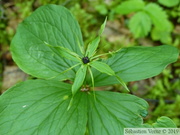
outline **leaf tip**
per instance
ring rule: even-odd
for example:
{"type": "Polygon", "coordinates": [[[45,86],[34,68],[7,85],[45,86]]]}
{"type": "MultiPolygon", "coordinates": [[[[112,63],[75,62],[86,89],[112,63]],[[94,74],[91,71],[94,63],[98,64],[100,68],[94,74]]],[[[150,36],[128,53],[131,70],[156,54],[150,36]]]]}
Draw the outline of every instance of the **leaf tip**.
{"type": "Polygon", "coordinates": [[[68,112],[71,107],[73,102],[73,97],[72,97],[69,104],[67,108],[67,110],[68,112]]]}
{"type": "Polygon", "coordinates": [[[45,41],[44,40],[44,44],[47,46],[52,46],[50,44],[45,41]]]}
{"type": "Polygon", "coordinates": [[[45,41],[44,40],[44,44],[48,45],[49,44],[45,41]]]}
{"type": "Polygon", "coordinates": [[[69,97],[70,96],[66,95],[63,97],[63,100],[67,100],[69,97]]]}

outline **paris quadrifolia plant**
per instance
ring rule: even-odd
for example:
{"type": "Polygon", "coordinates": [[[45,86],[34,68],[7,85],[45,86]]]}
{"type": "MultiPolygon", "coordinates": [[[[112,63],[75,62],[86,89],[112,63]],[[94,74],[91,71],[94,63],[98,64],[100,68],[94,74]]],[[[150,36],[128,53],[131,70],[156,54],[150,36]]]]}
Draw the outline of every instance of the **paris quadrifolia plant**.
{"type": "MultiPolygon", "coordinates": [[[[105,55],[114,53],[116,52],[111,52],[104,54],[98,55],[94,55],[96,54],[96,50],[100,41],[100,37],[104,30],[107,18],[106,18],[104,22],[101,26],[101,28],[98,35],[94,40],[89,43],[87,48],[85,52],[84,46],[81,46],[77,38],[77,40],[76,40],[80,51],[81,51],[82,56],[81,56],[75,52],[72,51],[67,48],[65,48],[61,46],[55,46],[51,45],[45,41],[44,42],[47,46],[57,48],[55,49],[59,51],[59,55],[60,55],[65,58],[70,60],[73,61],[77,62],[77,63],[59,74],[60,75],[78,66],[80,66],[76,73],[74,81],[71,88],[73,96],[74,96],[77,91],[83,86],[84,86],[83,90],[88,90],[87,88],[85,79],[88,72],[90,74],[92,87],[92,91],[94,91],[94,79],[93,74],[91,70],[91,68],[93,68],[102,73],[104,73],[111,76],[115,76],[125,89],[128,90],[128,89],[124,81],[118,76],[115,73],[108,64],[107,64],[103,62],[99,61],[99,57],[105,55]]],[[[70,105],[68,108],[69,109],[70,105]]],[[[73,101],[72,99],[71,101],[73,101]]]]}
{"type": "Polygon", "coordinates": [[[177,127],[170,118],[163,116],[158,119],[154,124],[143,123],[143,118],[147,116],[148,105],[146,101],[140,98],[130,94],[110,91],[97,91],[95,87],[111,85],[120,83],[125,90],[129,91],[126,85],[127,82],[140,80],[152,77],[160,73],[167,65],[176,61],[178,57],[178,50],[170,45],[163,45],[156,47],[145,47],[141,46],[125,48],[103,54],[97,54],[97,49],[106,24],[107,18],[101,26],[96,38],[89,43],[86,48],[83,43],[81,31],[77,21],[66,8],[58,5],[46,5],[39,8],[23,21],[19,25],[10,47],[13,59],[20,68],[25,72],[37,78],[33,80],[28,80],[17,84],[1,95],[0,100],[0,134],[5,135],[85,135],[118,135],[123,134],[124,128],[133,127],[177,127]]]}

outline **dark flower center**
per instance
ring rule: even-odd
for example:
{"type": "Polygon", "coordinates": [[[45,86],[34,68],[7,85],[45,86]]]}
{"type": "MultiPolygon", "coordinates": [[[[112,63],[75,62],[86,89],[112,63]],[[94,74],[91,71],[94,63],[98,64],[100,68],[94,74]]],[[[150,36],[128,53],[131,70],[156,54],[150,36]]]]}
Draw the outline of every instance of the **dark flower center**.
{"type": "Polygon", "coordinates": [[[87,57],[83,57],[82,60],[83,63],[86,64],[90,62],[89,58],[87,57]]]}

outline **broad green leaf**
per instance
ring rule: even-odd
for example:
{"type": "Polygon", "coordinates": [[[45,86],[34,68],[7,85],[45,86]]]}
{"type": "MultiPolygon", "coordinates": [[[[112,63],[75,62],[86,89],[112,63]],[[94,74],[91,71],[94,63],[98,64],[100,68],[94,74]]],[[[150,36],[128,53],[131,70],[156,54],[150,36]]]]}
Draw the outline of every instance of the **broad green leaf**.
{"type": "Polygon", "coordinates": [[[156,27],[157,27],[162,30],[166,30],[168,26],[166,25],[168,25],[168,21],[166,12],[164,11],[163,10],[159,5],[152,3],[148,4],[144,9],[144,10],[150,17],[152,21],[152,22],[155,26],[156,27]]]}
{"type": "Polygon", "coordinates": [[[147,124],[143,124],[143,127],[152,128],[177,128],[177,127],[173,121],[169,118],[165,116],[161,116],[163,117],[158,118],[156,122],[151,125],[146,123],[147,124]]]}
{"type": "MultiPolygon", "coordinates": [[[[120,78],[126,82],[135,81],[149,78],[157,75],[162,72],[162,71],[167,65],[176,61],[178,57],[179,53],[177,49],[175,47],[168,45],[161,45],[163,46],[153,47],[134,47],[124,48],[115,54],[110,58],[104,61],[107,64],[111,67],[120,78]]],[[[106,85],[117,84],[118,82],[115,77],[111,76],[113,77],[103,74],[97,71],[93,71],[94,76],[95,80],[95,86],[101,86],[106,85]]]]}
{"type": "Polygon", "coordinates": [[[141,10],[144,8],[145,4],[143,0],[130,0],[122,2],[119,6],[117,6],[116,10],[115,8],[116,13],[122,14],[124,14],[122,15],[127,14],[141,10]]]}
{"type": "Polygon", "coordinates": [[[76,74],[76,76],[72,86],[72,94],[74,95],[80,88],[82,86],[86,76],[87,69],[87,65],[82,65],[78,70],[76,74]]]}
{"type": "Polygon", "coordinates": [[[100,92],[96,92],[96,101],[94,101],[93,95],[89,96],[89,103],[90,101],[88,116],[88,130],[90,135],[123,135],[123,132],[124,128],[131,127],[140,127],[140,126],[143,122],[143,120],[140,114],[143,110],[147,112],[148,105],[146,101],[142,99],[132,95],[121,93],[112,92],[106,91],[98,91],[100,92]]]}
{"type": "Polygon", "coordinates": [[[87,116],[87,94],[77,93],[74,97],[73,103],[71,107],[67,112],[67,110],[70,100],[72,96],[71,89],[71,85],[57,81],[35,80],[31,80],[24,82],[20,83],[13,87],[3,94],[0,98],[0,134],[3,135],[63,135],[84,135],[86,130],[87,116]]]}
{"type": "Polygon", "coordinates": [[[145,12],[141,11],[137,13],[130,19],[129,26],[130,30],[133,34],[135,38],[143,37],[148,35],[148,34],[151,29],[151,25],[152,25],[150,17],[145,13],[145,12]]]}
{"type": "Polygon", "coordinates": [[[72,105],[67,112],[67,108],[72,98],[71,85],[61,82],[57,81],[37,80],[30,80],[25,82],[20,83],[13,87],[3,94],[0,98],[0,134],[5,135],[31,135],[36,134],[41,135],[84,135],[86,130],[86,126],[88,125],[87,130],[90,135],[101,134],[105,135],[111,133],[114,135],[122,133],[124,127],[137,127],[141,125],[143,121],[141,116],[141,112],[147,110],[148,104],[142,99],[132,95],[104,91],[96,92],[96,102],[92,93],[89,94],[85,92],[78,92],[74,95],[72,105]]]}
{"type": "Polygon", "coordinates": [[[92,61],[90,65],[94,68],[101,72],[102,73],[103,73],[107,74],[111,76],[115,76],[115,72],[109,67],[110,66],[105,63],[97,61],[93,61],[93,63],[92,61]]]}
{"type": "Polygon", "coordinates": [[[25,72],[39,78],[50,78],[54,76],[57,76],[56,80],[60,80],[70,78],[74,78],[77,70],[70,71],[66,74],[58,76],[57,75],[67,69],[76,64],[78,62],[74,62],[63,57],[59,54],[59,50],[55,48],[49,47],[43,43],[46,42],[53,46],[61,46],[67,48],[71,51],[76,53],[82,57],[78,44],[83,45],[82,36],[79,25],[76,20],[69,11],[65,8],[61,6],[57,5],[46,5],[42,6],[36,10],[28,17],[21,23],[18,25],[17,32],[14,37],[11,44],[11,49],[12,55],[14,60],[21,69],[25,72]]]}
{"type": "Polygon", "coordinates": [[[180,4],[180,0],[158,0],[159,3],[165,6],[170,7],[176,6],[176,5],[180,4]]]}

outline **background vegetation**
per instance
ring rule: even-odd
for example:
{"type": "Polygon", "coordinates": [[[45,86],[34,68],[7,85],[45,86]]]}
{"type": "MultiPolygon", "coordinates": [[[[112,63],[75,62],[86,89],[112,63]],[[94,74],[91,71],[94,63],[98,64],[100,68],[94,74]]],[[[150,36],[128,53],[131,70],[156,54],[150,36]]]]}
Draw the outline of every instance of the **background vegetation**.
{"type": "MultiPolygon", "coordinates": [[[[176,47],[180,50],[180,0],[174,0],[173,2],[170,0],[144,0],[143,4],[150,7],[150,13],[157,9],[157,16],[144,17],[140,12],[146,10],[141,8],[142,4],[142,0],[139,0],[139,4],[135,3],[131,4],[136,7],[140,7],[131,11],[125,11],[128,9],[125,0],[8,0],[4,1],[0,0],[0,88],[1,93],[11,86],[15,83],[28,79],[34,79],[33,77],[25,74],[19,69],[16,66],[11,57],[10,51],[9,49],[10,43],[16,31],[17,26],[24,18],[28,16],[41,5],[50,4],[57,4],[62,5],[70,9],[78,21],[82,30],[85,45],[96,36],[99,28],[107,15],[108,21],[103,35],[103,39],[100,44],[101,49],[101,53],[118,49],[122,47],[135,46],[158,46],[164,44],[168,44],[176,47]],[[153,3],[157,8],[153,9],[152,4],[153,3]],[[158,23],[158,18],[162,19],[162,21],[158,23]],[[166,25],[161,29],[161,24],[166,25]]],[[[176,124],[180,127],[180,57],[177,62],[170,65],[160,75],[146,80],[128,83],[128,86],[132,94],[136,95],[143,98],[148,101],[150,105],[148,117],[144,120],[149,122],[154,121],[160,116],[167,116],[173,119],[176,124]]],[[[119,90],[123,92],[123,88],[119,85],[104,87],[108,90],[117,91],[119,90]]],[[[97,90],[101,90],[101,88],[97,88],[97,90]]]]}

